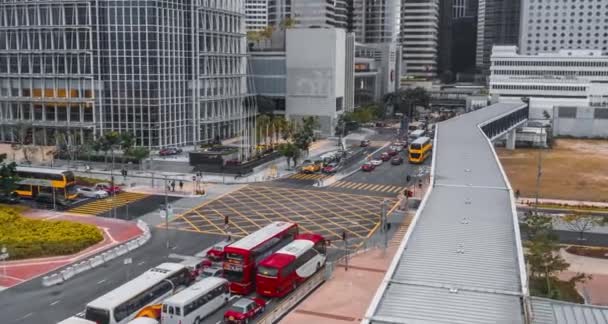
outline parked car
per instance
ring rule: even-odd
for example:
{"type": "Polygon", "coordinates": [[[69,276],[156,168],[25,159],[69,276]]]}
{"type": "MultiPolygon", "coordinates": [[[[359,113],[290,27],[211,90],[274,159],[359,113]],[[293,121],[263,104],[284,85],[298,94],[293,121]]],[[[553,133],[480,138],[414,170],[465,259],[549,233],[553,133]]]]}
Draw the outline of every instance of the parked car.
{"type": "Polygon", "coordinates": [[[80,196],[88,198],[95,198],[99,199],[108,197],[109,195],[107,191],[99,189],[84,187],[79,187],[78,189],[77,187],[77,192],[80,196]]]}
{"type": "Polygon", "coordinates": [[[376,166],[371,163],[366,163],[364,164],[363,164],[361,168],[362,170],[363,171],[370,172],[374,170],[376,166]]]}
{"type": "Polygon", "coordinates": [[[383,161],[389,161],[391,157],[387,152],[383,152],[380,156],[380,159],[383,161]]]}
{"type": "Polygon", "coordinates": [[[398,152],[397,151],[393,149],[389,149],[387,152],[389,156],[392,156],[390,157],[397,155],[398,152]]]}
{"type": "Polygon", "coordinates": [[[16,204],[20,202],[20,198],[16,192],[13,192],[7,195],[0,194],[0,203],[9,204],[16,204]]]}
{"type": "Polygon", "coordinates": [[[234,303],[224,314],[224,322],[229,323],[242,324],[247,323],[255,317],[262,313],[265,309],[266,303],[263,299],[257,298],[241,298],[234,303]]]}
{"type": "Polygon", "coordinates": [[[163,148],[159,151],[159,155],[162,156],[166,156],[175,155],[179,154],[183,152],[182,149],[174,147],[165,147],[167,148],[163,148]]]}
{"type": "Polygon", "coordinates": [[[370,140],[362,140],[360,143],[360,147],[368,147],[370,144],[371,143],[370,140]]]}
{"type": "Polygon", "coordinates": [[[203,268],[202,275],[204,277],[223,277],[223,275],[224,271],[222,267],[212,266],[204,269],[203,268]]]}
{"type": "Polygon", "coordinates": [[[384,161],[380,158],[377,158],[377,157],[373,159],[369,162],[375,166],[378,166],[382,164],[383,162],[384,161]]]}
{"type": "Polygon", "coordinates": [[[395,156],[397,157],[392,158],[391,163],[393,165],[399,165],[403,164],[404,160],[403,157],[399,156],[395,156]]]}
{"type": "Polygon", "coordinates": [[[322,173],[329,174],[333,174],[337,172],[338,167],[338,163],[334,162],[332,162],[330,163],[322,169],[322,173]]]}
{"type": "Polygon", "coordinates": [[[93,186],[93,189],[97,190],[101,190],[106,192],[109,194],[116,194],[121,192],[121,188],[117,186],[116,185],[112,186],[108,183],[98,183],[93,186]]]}

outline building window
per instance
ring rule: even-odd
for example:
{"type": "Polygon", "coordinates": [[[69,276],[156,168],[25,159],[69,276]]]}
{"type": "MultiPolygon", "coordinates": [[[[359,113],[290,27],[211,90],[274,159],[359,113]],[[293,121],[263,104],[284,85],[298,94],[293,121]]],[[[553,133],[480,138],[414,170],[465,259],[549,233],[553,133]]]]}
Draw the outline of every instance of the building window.
{"type": "Polygon", "coordinates": [[[608,119],[608,108],[597,108],[595,109],[594,110],[594,119],[608,119]]]}
{"type": "Polygon", "coordinates": [[[576,118],[577,107],[559,107],[559,118],[576,118]]]}

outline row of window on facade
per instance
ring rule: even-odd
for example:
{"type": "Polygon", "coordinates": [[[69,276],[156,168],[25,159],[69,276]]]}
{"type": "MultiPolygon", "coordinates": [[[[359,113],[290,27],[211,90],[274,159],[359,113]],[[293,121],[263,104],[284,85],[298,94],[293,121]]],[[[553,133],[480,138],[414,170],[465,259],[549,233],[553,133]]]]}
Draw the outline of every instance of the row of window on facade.
{"type": "Polygon", "coordinates": [[[20,55],[4,55],[0,56],[0,73],[21,74],[91,74],[92,70],[91,57],[86,55],[60,54],[62,55],[42,54],[24,54],[20,55]]]}
{"type": "Polygon", "coordinates": [[[528,83],[527,84],[521,85],[499,84],[495,84],[491,86],[492,89],[497,90],[526,90],[547,91],[563,91],[584,92],[587,88],[583,86],[568,86],[546,85],[532,85],[528,83]]]}
{"type": "Polygon", "coordinates": [[[83,104],[42,104],[22,103],[24,104],[14,103],[0,102],[0,118],[6,120],[18,120],[49,121],[93,122],[93,116],[94,112],[92,106],[83,104]]]}
{"type": "Polygon", "coordinates": [[[547,77],[554,76],[604,76],[608,77],[608,69],[606,70],[591,70],[583,71],[579,70],[563,71],[532,70],[492,70],[491,73],[493,75],[522,75],[543,76],[547,77]]]}
{"type": "Polygon", "coordinates": [[[59,3],[30,4],[25,3],[16,3],[9,5],[0,5],[0,27],[13,27],[38,25],[47,26],[51,25],[60,26],[66,25],[70,26],[79,25],[88,25],[91,23],[89,13],[89,9],[86,4],[66,3],[59,3]]]}
{"type": "Polygon", "coordinates": [[[91,43],[92,33],[88,30],[84,29],[80,30],[76,29],[49,30],[47,26],[41,26],[41,30],[31,30],[27,31],[21,30],[0,30],[0,49],[19,50],[87,50],[91,49],[91,43]]]}
{"type": "MultiPolygon", "coordinates": [[[[565,118],[572,119],[577,118],[577,113],[579,109],[576,107],[559,107],[558,110],[558,114],[559,118],[565,118]]],[[[593,111],[593,118],[596,119],[608,119],[608,108],[595,108],[593,111]]]]}
{"type": "Polygon", "coordinates": [[[608,67],[608,59],[602,60],[591,60],[581,61],[565,60],[566,58],[558,61],[546,61],[536,60],[530,61],[518,60],[514,61],[500,60],[499,59],[493,60],[492,64],[498,66],[550,66],[573,67],[608,67]]]}

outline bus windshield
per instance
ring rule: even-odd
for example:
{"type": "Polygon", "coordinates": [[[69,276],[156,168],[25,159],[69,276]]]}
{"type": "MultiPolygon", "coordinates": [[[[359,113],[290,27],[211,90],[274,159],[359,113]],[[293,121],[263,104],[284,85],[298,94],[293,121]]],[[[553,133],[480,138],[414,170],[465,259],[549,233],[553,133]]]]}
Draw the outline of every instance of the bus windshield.
{"type": "Polygon", "coordinates": [[[242,257],[244,256],[236,253],[227,253],[226,255],[227,259],[237,261],[242,262],[244,258],[242,257]]]}
{"type": "Polygon", "coordinates": [[[267,277],[276,278],[278,274],[278,269],[270,267],[260,266],[258,268],[258,275],[263,275],[261,276],[267,277]]]}
{"type": "Polygon", "coordinates": [[[421,149],[421,145],[419,144],[411,144],[410,148],[414,150],[418,150],[421,149]]]}
{"type": "Polygon", "coordinates": [[[243,280],[243,276],[244,272],[241,270],[236,271],[234,270],[229,270],[225,269],[224,272],[224,278],[231,282],[240,282],[243,280]]]}
{"type": "Polygon", "coordinates": [[[410,156],[413,158],[418,158],[420,157],[420,153],[410,153],[410,156]]]}
{"type": "Polygon", "coordinates": [[[110,319],[109,312],[106,310],[99,309],[95,308],[87,307],[85,313],[85,319],[92,321],[98,324],[108,324],[110,323],[110,319]]]}

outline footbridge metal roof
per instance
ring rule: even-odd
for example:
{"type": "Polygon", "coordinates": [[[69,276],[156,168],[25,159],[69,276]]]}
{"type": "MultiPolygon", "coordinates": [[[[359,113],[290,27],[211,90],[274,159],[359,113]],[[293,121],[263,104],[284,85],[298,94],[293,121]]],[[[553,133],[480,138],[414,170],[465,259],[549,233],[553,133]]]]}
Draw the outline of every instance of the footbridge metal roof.
{"type": "Polygon", "coordinates": [[[415,217],[392,263],[365,316],[364,323],[403,323],[414,324],[468,323],[502,323],[515,324],[524,322],[524,305],[521,297],[527,295],[527,284],[520,239],[511,187],[496,156],[491,140],[519,125],[527,118],[527,106],[523,104],[504,104],[500,103],[469,113],[438,124],[434,145],[431,189],[427,192],[415,217]]]}

